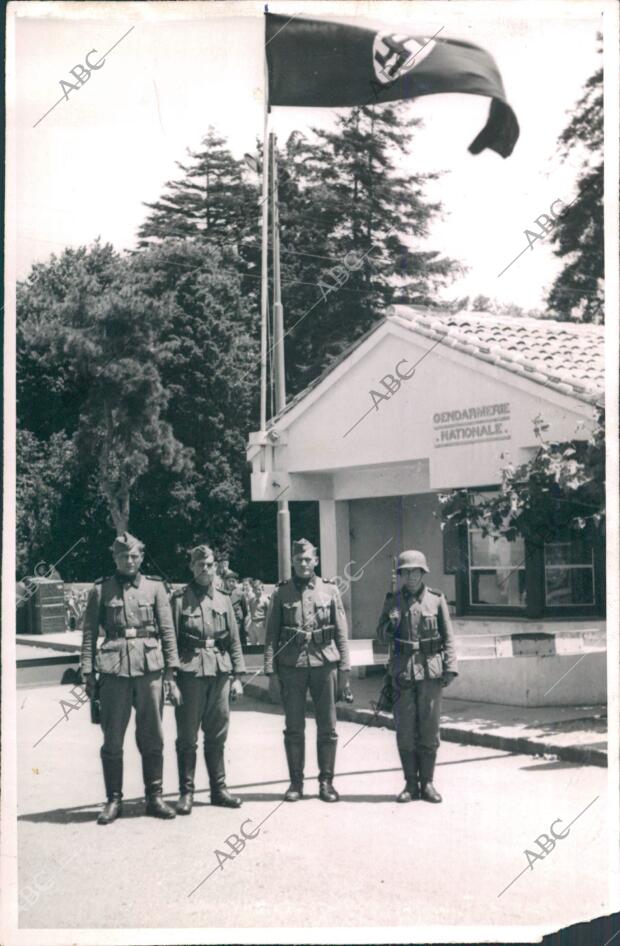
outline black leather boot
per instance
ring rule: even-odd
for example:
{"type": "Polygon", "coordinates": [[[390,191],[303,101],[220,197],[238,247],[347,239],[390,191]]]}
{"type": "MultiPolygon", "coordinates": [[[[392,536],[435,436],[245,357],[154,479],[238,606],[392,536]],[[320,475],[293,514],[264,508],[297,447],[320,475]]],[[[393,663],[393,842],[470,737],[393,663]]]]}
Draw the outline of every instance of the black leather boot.
{"type": "Polygon", "coordinates": [[[437,804],[442,802],[442,797],[433,785],[433,779],[436,756],[436,751],[423,750],[419,750],[419,766],[421,789],[421,798],[428,802],[437,804]]]}
{"type": "Polygon", "coordinates": [[[196,762],[196,750],[181,750],[177,749],[177,757],[179,777],[179,788],[180,796],[176,806],[176,812],[180,815],[187,815],[191,814],[193,803],[194,782],[196,762]]]}
{"type": "Polygon", "coordinates": [[[337,746],[335,742],[326,742],[324,743],[317,743],[317,751],[319,770],[319,797],[322,801],[329,802],[335,802],[339,801],[339,796],[332,783],[334,775],[336,751],[337,746]]]}
{"type": "Polygon", "coordinates": [[[299,801],[303,797],[303,786],[305,754],[305,745],[303,741],[293,741],[285,739],[285,747],[289,772],[290,784],[284,796],[284,800],[291,802],[299,801]]]}
{"type": "Polygon", "coordinates": [[[211,798],[211,805],[229,808],[239,808],[242,804],[242,799],[229,793],[226,786],[224,758],[224,747],[205,747],[205,760],[209,777],[211,798]]]}
{"type": "Polygon", "coordinates": [[[399,753],[406,783],[404,789],[397,797],[397,802],[402,803],[407,803],[420,798],[420,792],[418,780],[418,759],[416,751],[401,750],[399,747],[399,753]]]}
{"type": "Polygon", "coordinates": [[[97,819],[97,824],[106,825],[111,823],[122,814],[122,791],[123,769],[123,758],[111,758],[101,754],[107,799],[107,801],[97,819]]]}
{"type": "Polygon", "coordinates": [[[163,757],[162,753],[151,753],[142,757],[143,774],[145,786],[146,804],[146,814],[150,816],[165,819],[171,819],[175,817],[175,811],[162,800],[163,757]]]}

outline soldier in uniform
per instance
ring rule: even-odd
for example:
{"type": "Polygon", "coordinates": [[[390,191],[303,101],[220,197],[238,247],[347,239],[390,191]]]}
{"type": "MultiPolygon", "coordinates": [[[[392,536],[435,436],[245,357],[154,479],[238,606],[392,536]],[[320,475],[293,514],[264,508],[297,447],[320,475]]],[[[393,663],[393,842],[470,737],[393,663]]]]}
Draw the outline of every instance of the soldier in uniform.
{"type": "Polygon", "coordinates": [[[278,583],[271,600],[267,620],[264,660],[264,672],[270,676],[270,688],[275,673],[279,682],[285,713],[284,741],[290,777],[290,785],[284,797],[288,801],[298,801],[303,794],[305,747],[305,715],[306,693],[309,688],[314,705],[317,728],[317,750],[319,773],[319,797],[326,802],[337,802],[339,797],[333,785],[337,738],[336,729],[336,702],[342,691],[349,689],[349,658],[346,618],[340,596],[334,583],[314,575],[318,559],[315,547],[304,538],[292,544],[294,578],[278,583]]]}
{"type": "Polygon", "coordinates": [[[236,697],[244,692],[238,676],[246,671],[236,620],[230,598],[216,587],[215,557],[207,545],[199,545],[190,552],[190,563],[193,579],[185,588],[176,592],[172,599],[173,618],[178,640],[180,663],[178,682],[183,702],[176,708],[177,736],[176,744],[179,774],[180,796],[177,806],[177,814],[189,815],[192,811],[198,731],[201,725],[204,735],[204,753],[209,778],[212,805],[238,808],[242,800],[227,791],[225,778],[224,749],[229,723],[229,701],[231,686],[236,697]]]}
{"type": "Polygon", "coordinates": [[[142,758],[147,814],[162,818],[174,818],[175,812],[162,800],[163,754],[162,718],[164,687],[175,701],[178,697],[173,675],[179,661],[169,599],[161,579],[140,574],[144,545],[127,531],[116,538],[111,548],[116,568],[114,576],[97,580],[89,596],[84,619],[81,665],[88,695],[92,696],[97,686],[94,670],[101,674],[98,683],[104,741],[101,751],[107,802],[98,818],[98,824],[110,824],[122,813],[123,744],[133,705],[136,709],[136,739],[142,758]],[[98,652],[96,645],[100,627],[106,638],[98,652]]]}
{"type": "Polygon", "coordinates": [[[424,553],[410,549],[399,556],[397,567],[402,583],[400,592],[387,594],[376,632],[382,642],[389,641],[390,656],[389,671],[393,681],[396,737],[406,784],[396,801],[404,803],[421,798],[431,803],[439,803],[443,800],[432,783],[439,740],[439,731],[442,689],[458,675],[454,637],[447,603],[443,594],[426,587],[422,578],[429,571],[424,553]]]}

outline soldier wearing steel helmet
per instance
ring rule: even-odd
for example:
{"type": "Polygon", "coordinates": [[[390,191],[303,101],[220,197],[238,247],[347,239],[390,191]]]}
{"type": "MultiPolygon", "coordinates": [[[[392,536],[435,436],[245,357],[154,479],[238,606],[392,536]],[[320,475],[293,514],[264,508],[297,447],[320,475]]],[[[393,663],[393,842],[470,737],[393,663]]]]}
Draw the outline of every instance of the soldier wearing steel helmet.
{"type": "Polygon", "coordinates": [[[123,744],[132,709],[136,708],[136,739],[141,755],[148,815],[161,818],[174,818],[175,812],[162,799],[163,757],[162,717],[164,686],[174,700],[179,699],[173,672],[179,664],[176,640],[168,595],[162,580],[139,572],[145,546],[127,531],[116,538],[111,548],[116,568],[113,576],[97,580],[89,596],[84,619],[81,664],[87,694],[91,697],[98,685],[104,738],[101,754],[107,801],[98,818],[98,824],[110,824],[122,813],[123,744]],[[106,637],[97,652],[97,639],[101,627],[106,637]],[[101,674],[97,685],[95,671],[101,674]]]}
{"type": "Polygon", "coordinates": [[[264,673],[279,681],[285,713],[284,739],[291,784],[283,797],[292,803],[303,796],[305,749],[305,715],[306,697],[308,689],[314,704],[317,728],[317,750],[319,773],[319,798],[326,802],[338,802],[339,796],[333,785],[337,738],[336,728],[336,702],[342,692],[351,698],[348,679],[350,667],[346,618],[339,592],[334,582],[324,580],[314,574],[318,559],[315,547],[306,538],[292,543],[293,578],[277,585],[270,603],[267,618],[264,658],[264,673]]]}
{"type": "Polygon", "coordinates": [[[397,744],[406,783],[397,800],[402,803],[421,798],[434,804],[443,800],[432,782],[438,746],[442,691],[458,674],[454,638],[447,602],[443,594],[426,586],[423,578],[429,571],[425,555],[416,549],[401,552],[396,567],[401,581],[400,591],[386,595],[377,630],[379,640],[389,643],[389,668],[394,694],[394,715],[397,744]]]}

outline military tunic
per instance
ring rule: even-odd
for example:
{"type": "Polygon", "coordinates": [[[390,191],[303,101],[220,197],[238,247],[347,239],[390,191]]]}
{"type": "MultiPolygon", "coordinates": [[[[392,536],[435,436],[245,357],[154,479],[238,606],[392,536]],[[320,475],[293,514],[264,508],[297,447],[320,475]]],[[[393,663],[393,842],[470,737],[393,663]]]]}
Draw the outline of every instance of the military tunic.
{"type": "Polygon", "coordinates": [[[183,700],[182,705],[175,708],[177,727],[177,749],[181,752],[196,751],[198,730],[202,726],[206,750],[223,748],[228,731],[229,715],[230,673],[245,673],[245,664],[236,620],[230,598],[217,588],[211,589],[192,582],[173,596],[172,607],[174,624],[177,635],[180,663],[177,681],[183,700]]]}
{"type": "Polygon", "coordinates": [[[86,676],[95,670],[100,672],[101,723],[104,733],[104,742],[101,752],[103,758],[121,759],[124,738],[133,705],[136,709],[136,735],[138,746],[143,756],[161,754],[163,747],[162,718],[163,698],[162,669],[178,667],[178,654],[169,600],[162,581],[139,573],[134,576],[116,575],[95,582],[88,599],[84,620],[81,660],[82,673],[86,676]],[[105,638],[100,649],[96,649],[100,628],[104,631],[105,638]]]}
{"type": "Polygon", "coordinates": [[[274,592],[268,609],[264,658],[264,673],[277,672],[280,679],[286,724],[284,735],[287,748],[304,744],[306,694],[309,688],[314,705],[317,727],[317,741],[319,745],[336,743],[336,710],[337,670],[350,670],[346,616],[336,584],[313,575],[309,580],[294,578],[279,584],[274,592]]]}
{"type": "Polygon", "coordinates": [[[378,624],[377,635],[382,642],[389,641],[389,671],[392,677],[395,693],[394,715],[397,743],[402,759],[412,753],[417,756],[421,781],[432,781],[436,753],[439,746],[439,734],[443,673],[457,673],[455,641],[447,603],[443,594],[423,585],[415,594],[403,588],[398,595],[387,594],[378,624]],[[399,609],[400,617],[395,628],[389,620],[389,612],[395,608],[399,609]]]}

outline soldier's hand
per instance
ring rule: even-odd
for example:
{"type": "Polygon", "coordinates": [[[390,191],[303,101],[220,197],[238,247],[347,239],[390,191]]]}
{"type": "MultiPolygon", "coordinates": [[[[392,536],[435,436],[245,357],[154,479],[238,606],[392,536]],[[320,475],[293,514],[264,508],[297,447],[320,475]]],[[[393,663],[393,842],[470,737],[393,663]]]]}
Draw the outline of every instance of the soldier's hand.
{"type": "Polygon", "coordinates": [[[392,625],[398,625],[400,621],[400,610],[397,608],[392,608],[388,614],[389,620],[392,625]]]}
{"type": "Polygon", "coordinates": [[[336,701],[339,702],[343,700],[348,703],[353,703],[354,697],[350,685],[350,676],[349,671],[344,671],[338,670],[338,676],[336,697],[336,701]]]}
{"type": "Polygon", "coordinates": [[[275,672],[268,675],[269,684],[268,691],[271,702],[278,704],[282,702],[281,686],[279,678],[275,672]]]}
{"type": "Polygon", "coordinates": [[[89,674],[85,675],[84,682],[84,687],[86,694],[89,699],[92,699],[95,694],[96,688],[96,676],[94,672],[89,674]]]}
{"type": "Polygon", "coordinates": [[[455,678],[457,674],[451,671],[447,671],[442,674],[441,682],[443,687],[447,687],[455,678]]]}
{"type": "Polygon", "coordinates": [[[164,680],[164,689],[165,697],[169,703],[176,707],[180,706],[182,703],[182,695],[173,677],[164,680]]]}
{"type": "Polygon", "coordinates": [[[237,698],[243,697],[244,693],[243,685],[238,678],[233,678],[231,685],[230,692],[230,698],[231,702],[236,702],[237,698]]]}

